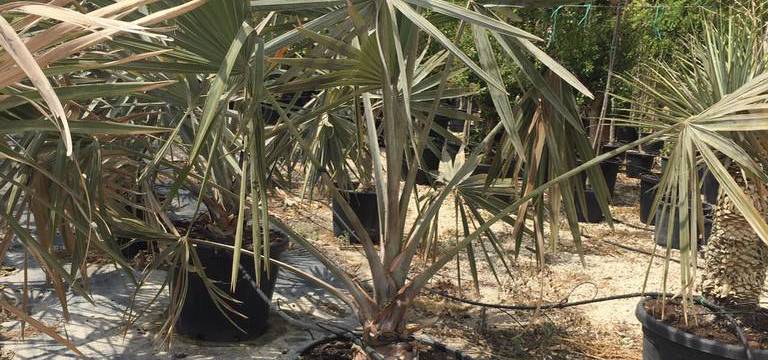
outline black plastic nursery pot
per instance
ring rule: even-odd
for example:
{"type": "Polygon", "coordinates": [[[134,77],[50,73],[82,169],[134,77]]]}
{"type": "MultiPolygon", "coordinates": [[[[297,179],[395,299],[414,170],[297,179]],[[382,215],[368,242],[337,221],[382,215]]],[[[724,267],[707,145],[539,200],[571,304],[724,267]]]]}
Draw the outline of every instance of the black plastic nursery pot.
{"type": "Polygon", "coordinates": [[[458,154],[460,150],[460,144],[449,142],[448,141],[445,145],[446,151],[452,160],[456,160],[455,159],[458,154]]]}
{"type": "MultiPolygon", "coordinates": [[[[371,191],[365,191],[339,190],[341,194],[345,197],[351,208],[355,213],[370,237],[374,243],[378,244],[380,240],[379,233],[380,232],[377,200],[376,192],[371,191]]],[[[346,236],[352,244],[357,244],[361,243],[358,233],[352,227],[352,223],[343,211],[339,202],[334,198],[332,202],[333,214],[333,229],[335,237],[346,236]]]]}
{"type": "MultiPolygon", "coordinates": [[[[293,102],[293,106],[296,108],[300,108],[307,104],[318,92],[304,92],[299,94],[288,93],[281,95],[281,101],[285,104],[290,104],[293,102]],[[296,101],[292,102],[295,97],[296,101]]],[[[275,110],[270,107],[266,107],[262,115],[266,124],[271,125],[275,124],[279,119],[279,113],[275,110]]]]}
{"type": "Polygon", "coordinates": [[[448,123],[448,129],[453,132],[462,132],[464,129],[466,120],[462,119],[450,119],[448,123]]]}
{"type": "MultiPolygon", "coordinates": [[[[712,204],[716,204],[719,191],[720,185],[716,178],[709,170],[702,168],[698,170],[700,176],[701,182],[701,193],[705,202],[712,204]]],[[[669,162],[669,158],[663,157],[661,159],[661,165],[662,171],[666,171],[666,168],[669,162]]]]}
{"type": "Polygon", "coordinates": [[[653,202],[655,198],[658,184],[660,180],[659,175],[649,174],[641,175],[640,182],[640,205],[639,209],[641,222],[650,225],[655,225],[655,218],[649,218],[653,202]]]}
{"type": "MultiPolygon", "coordinates": [[[[352,345],[355,341],[346,336],[334,335],[325,338],[319,339],[310,343],[299,350],[295,360],[343,360],[350,359],[353,353],[352,349],[352,345]],[[321,355],[316,352],[319,350],[333,350],[326,354],[321,355]]],[[[472,360],[474,359],[458,350],[452,349],[442,344],[431,339],[421,338],[409,338],[407,341],[418,343],[420,347],[429,347],[442,355],[440,359],[472,360]]],[[[385,359],[385,357],[377,353],[369,353],[372,359],[385,359]]],[[[433,356],[425,356],[429,359],[436,358],[433,356]]]]}
{"type": "Polygon", "coordinates": [[[660,157],[660,162],[661,172],[664,173],[669,163],[669,158],[667,157],[660,157]]]}
{"type": "MultiPolygon", "coordinates": [[[[661,171],[662,173],[666,171],[667,167],[668,166],[670,161],[668,157],[660,157],[660,165],[661,171]]],[[[704,172],[704,170],[700,168],[698,171],[698,172],[700,176],[703,176],[704,172]]]]}
{"type": "MultiPolygon", "coordinates": [[[[473,171],[472,175],[487,174],[491,174],[492,164],[479,163],[473,171]]],[[[514,177],[515,174],[516,160],[512,159],[507,168],[507,172],[505,177],[510,178],[514,177]]],[[[518,175],[518,178],[524,178],[523,173],[524,169],[521,169],[518,175]]],[[[501,172],[502,168],[498,168],[497,172],[501,172]]],[[[500,174],[497,174],[497,177],[501,177],[500,174]]]]}
{"type": "MultiPolygon", "coordinates": [[[[621,163],[611,158],[600,163],[600,168],[605,181],[609,191],[612,196],[614,193],[617,177],[620,167],[621,163]]],[[[588,177],[586,172],[582,172],[582,173],[578,175],[582,185],[586,186],[586,181],[588,177]]],[[[579,166],[583,163],[579,160],[577,160],[577,166],[579,166]]]]}
{"type": "MultiPolygon", "coordinates": [[[[486,175],[491,173],[492,165],[490,164],[482,164],[482,163],[477,165],[475,169],[473,170],[472,175],[477,175],[484,174],[486,175]]],[[[506,177],[510,178],[514,176],[514,165],[511,165],[508,169],[506,177]]],[[[500,169],[496,171],[498,172],[502,171],[500,169]]],[[[498,175],[497,173],[497,178],[502,176],[498,175]]]]}
{"type": "Polygon", "coordinates": [[[286,93],[281,96],[281,101],[286,104],[290,104],[293,102],[294,107],[302,107],[311,101],[314,96],[318,94],[318,91],[311,91],[307,92],[302,92],[297,94],[295,93],[286,93]],[[294,98],[296,99],[294,103],[294,98]]]}
{"type": "MultiPolygon", "coordinates": [[[[136,238],[132,236],[125,236],[117,235],[115,239],[119,247],[120,252],[123,257],[128,260],[133,260],[139,252],[148,250],[149,248],[150,241],[140,238],[136,238]]],[[[135,209],[130,206],[126,206],[126,210],[133,214],[139,218],[144,218],[144,211],[139,209],[135,209]]],[[[138,202],[142,202],[141,196],[136,195],[134,199],[138,202]]]]}
{"type": "Polygon", "coordinates": [[[586,211],[583,211],[581,207],[580,202],[578,199],[575,201],[578,220],[579,222],[596,223],[603,222],[604,216],[597,200],[596,195],[593,190],[585,190],[586,211]]]}
{"type": "MultiPolygon", "coordinates": [[[[611,143],[607,144],[603,144],[601,147],[602,149],[601,153],[603,154],[617,149],[623,145],[621,144],[614,143],[611,143]]],[[[624,162],[626,157],[626,152],[615,155],[615,156],[608,159],[608,161],[614,161],[619,163],[620,164],[624,162]]]]}
{"type": "MultiPolygon", "coordinates": [[[[635,314],[642,325],[643,335],[643,360],[744,360],[748,359],[744,346],[728,344],[698,336],[666,324],[647,312],[644,305],[647,298],[637,305],[635,314]]],[[[752,360],[768,360],[768,350],[750,350],[752,360]]]]}
{"type": "Polygon", "coordinates": [[[491,168],[491,164],[482,164],[482,163],[477,165],[473,171],[472,175],[488,174],[489,173],[491,168]]]}
{"type": "Polygon", "coordinates": [[[712,173],[708,171],[705,171],[702,180],[702,193],[705,202],[712,204],[716,204],[719,192],[720,184],[712,173]]]}
{"type": "Polygon", "coordinates": [[[628,177],[633,178],[640,178],[644,174],[650,173],[655,157],[654,155],[642,153],[637,151],[628,151],[626,154],[626,173],[628,177]]]}
{"type": "Polygon", "coordinates": [[[133,259],[139,252],[144,251],[149,249],[148,241],[140,239],[118,238],[118,242],[121,244],[120,251],[123,256],[124,257],[129,260],[133,259]]]}
{"type": "Polygon", "coordinates": [[[625,126],[618,126],[614,129],[616,141],[622,143],[630,143],[638,139],[638,131],[637,127],[625,126]]]}
{"type": "MultiPolygon", "coordinates": [[[[439,168],[440,162],[440,158],[429,149],[426,149],[422,151],[421,165],[417,170],[415,181],[417,185],[430,185],[436,177],[430,173],[436,172],[439,168]]],[[[403,159],[402,177],[404,181],[408,173],[408,167],[407,162],[403,159]]]]}
{"type": "MultiPolygon", "coordinates": [[[[444,129],[448,128],[450,122],[450,118],[442,115],[436,114],[434,118],[432,126],[435,127],[444,128],[444,129]]],[[[438,144],[445,142],[445,137],[439,132],[432,129],[429,132],[429,138],[436,139],[438,144]]]]}
{"type": "Polygon", "coordinates": [[[666,143],[662,140],[655,140],[657,141],[652,141],[644,144],[641,146],[642,150],[646,153],[655,155],[659,155],[665,144],[666,143]]]}
{"type": "MultiPolygon", "coordinates": [[[[661,246],[666,247],[669,242],[672,249],[680,249],[680,241],[679,236],[680,226],[678,221],[673,221],[673,228],[671,238],[668,237],[669,216],[672,215],[668,204],[667,211],[662,211],[663,204],[660,204],[659,208],[656,209],[655,220],[656,226],[654,236],[656,243],[661,246]]],[[[710,204],[704,203],[702,204],[704,216],[704,230],[701,235],[700,233],[699,246],[705,245],[707,242],[711,233],[713,217],[713,208],[710,204]]],[[[675,216],[677,216],[678,211],[675,211],[675,216]]]]}
{"type": "Polygon", "coordinates": [[[608,160],[600,164],[602,172],[610,193],[612,196],[614,193],[615,187],[620,166],[620,162],[608,160]]]}
{"type": "MultiPolygon", "coordinates": [[[[225,310],[226,315],[219,311],[199,276],[192,272],[188,272],[188,286],[185,300],[174,328],[178,334],[197,340],[216,342],[233,342],[250,340],[263,334],[268,328],[270,305],[258,293],[255,281],[255,267],[253,257],[244,255],[240,257],[239,277],[236,290],[231,296],[240,303],[228,302],[233,309],[248,318],[244,318],[225,310]],[[242,331],[235,327],[226,317],[230,318],[242,331]]],[[[224,292],[229,293],[230,289],[231,266],[233,255],[230,250],[206,245],[195,245],[206,275],[212,281],[224,292]]],[[[271,264],[269,277],[264,269],[262,270],[260,283],[258,288],[271,300],[280,267],[271,264]]],[[[270,258],[279,259],[281,254],[288,246],[288,239],[283,233],[271,230],[270,258]]],[[[251,248],[250,244],[244,244],[243,248],[251,248]]]]}
{"type": "Polygon", "coordinates": [[[417,171],[415,183],[419,185],[429,185],[435,180],[435,176],[432,174],[438,171],[440,162],[439,158],[429,150],[426,150],[423,155],[422,162],[422,166],[417,171]]]}

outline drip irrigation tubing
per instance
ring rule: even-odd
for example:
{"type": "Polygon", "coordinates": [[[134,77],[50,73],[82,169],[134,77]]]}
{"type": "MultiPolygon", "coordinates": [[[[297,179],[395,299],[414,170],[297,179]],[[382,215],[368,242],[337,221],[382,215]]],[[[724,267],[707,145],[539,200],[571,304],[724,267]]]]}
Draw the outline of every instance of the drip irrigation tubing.
{"type": "Polygon", "coordinates": [[[653,297],[658,297],[663,295],[662,293],[652,292],[639,292],[615,295],[571,302],[566,298],[561,301],[556,303],[528,304],[509,304],[487,303],[476,301],[450,295],[443,291],[427,289],[428,292],[453,301],[476,306],[495,309],[516,310],[530,310],[553,309],[558,309],[595,303],[616,300],[626,299],[646,296],[653,297]]]}
{"type": "MultiPolygon", "coordinates": [[[[657,298],[665,295],[673,297],[675,295],[658,292],[638,292],[614,295],[578,301],[569,301],[568,297],[556,303],[543,303],[534,305],[528,304],[505,304],[480,302],[450,295],[446,292],[425,288],[428,292],[452,301],[484,308],[497,309],[502,311],[507,310],[532,311],[554,309],[561,309],[595,303],[641,297],[657,298]]],[[[715,313],[726,318],[733,328],[737,336],[744,347],[746,358],[752,360],[753,358],[746,335],[744,331],[732,314],[721,307],[708,301],[703,296],[695,296],[695,302],[710,309],[715,313]]],[[[329,325],[335,327],[335,325],[314,322],[315,329],[319,328],[340,337],[347,338],[358,346],[373,359],[383,359],[376,351],[362,343],[361,334],[346,330],[339,332],[328,329],[329,325]]],[[[617,243],[609,240],[599,239],[604,242],[627,250],[651,256],[660,256],[651,252],[617,243]]],[[[272,305],[272,309],[278,313],[281,317],[291,319],[294,324],[296,320],[286,314],[277,306],[272,305]]],[[[642,230],[647,230],[624,222],[614,218],[615,222],[642,230]]],[[[670,258],[669,260],[680,263],[678,259],[670,258]]],[[[587,235],[582,236],[586,238],[595,238],[587,235]]],[[[308,330],[308,325],[303,327],[308,330]]]]}
{"type": "MultiPolygon", "coordinates": [[[[426,289],[431,293],[456,302],[486,308],[504,310],[524,310],[529,311],[547,309],[560,309],[594,303],[640,297],[646,297],[655,298],[673,295],[657,292],[639,292],[622,294],[571,302],[566,298],[557,303],[545,303],[536,305],[524,304],[500,304],[479,302],[450,295],[443,291],[439,291],[426,289]]],[[[753,359],[747,338],[742,328],[731,314],[723,308],[715,304],[708,301],[703,296],[696,296],[694,301],[701,305],[710,309],[718,315],[725,317],[732,326],[737,336],[745,349],[746,358],[749,360],[753,359]]]]}
{"type": "Polygon", "coordinates": [[[624,225],[628,227],[643,231],[649,232],[653,232],[653,230],[632,224],[626,222],[616,218],[612,218],[611,220],[616,223],[624,225]]]}

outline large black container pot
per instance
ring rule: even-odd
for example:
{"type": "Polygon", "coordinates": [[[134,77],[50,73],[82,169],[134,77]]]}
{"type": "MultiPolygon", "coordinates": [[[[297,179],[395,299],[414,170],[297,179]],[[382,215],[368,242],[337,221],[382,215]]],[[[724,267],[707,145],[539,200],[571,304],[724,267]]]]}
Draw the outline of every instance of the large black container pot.
{"type": "Polygon", "coordinates": [[[117,239],[120,244],[120,251],[123,256],[128,260],[133,259],[139,252],[144,251],[149,249],[148,241],[141,239],[136,239],[124,238],[120,237],[117,239]]]}
{"type": "Polygon", "coordinates": [[[491,164],[482,164],[482,163],[477,165],[473,171],[472,175],[488,174],[490,172],[491,168],[491,164]]]}
{"type": "MultiPolygon", "coordinates": [[[[219,311],[199,276],[192,272],[188,272],[188,287],[184,303],[174,328],[178,334],[202,341],[221,342],[233,342],[250,340],[259,336],[267,330],[270,306],[257,292],[254,261],[252,256],[240,256],[239,277],[235,293],[230,295],[240,303],[228,302],[232,309],[248,317],[243,318],[225,309],[226,315],[219,311]],[[226,316],[230,318],[242,331],[233,326],[226,316]]],[[[206,275],[211,280],[224,292],[230,293],[231,266],[233,255],[228,249],[199,245],[195,245],[206,275]]],[[[261,280],[258,288],[271,300],[279,268],[272,264],[270,276],[262,269],[261,280]]],[[[270,258],[279,259],[282,252],[287,248],[288,242],[287,237],[279,232],[271,231],[270,258]]],[[[245,249],[251,245],[244,245],[245,249]]]]}
{"type": "MultiPolygon", "coordinates": [[[[615,187],[620,166],[620,163],[611,159],[609,159],[600,163],[600,168],[605,181],[609,191],[612,196],[614,193],[615,187]]],[[[582,184],[586,186],[586,179],[588,178],[586,172],[582,172],[582,173],[578,175],[580,180],[582,184]]],[[[577,161],[577,166],[579,166],[583,163],[581,161],[577,161]]]]}
{"type": "MultiPolygon", "coordinates": [[[[705,202],[712,204],[716,204],[720,186],[719,183],[713,174],[708,170],[704,168],[700,168],[698,171],[701,181],[701,193],[705,202]]],[[[669,162],[669,158],[663,157],[661,159],[661,164],[662,172],[666,171],[669,162]]]]}
{"type": "MultiPolygon", "coordinates": [[[[478,164],[472,174],[473,175],[486,174],[490,174],[492,168],[492,164],[486,164],[480,163],[482,164],[478,164]]],[[[503,177],[510,178],[514,177],[516,162],[515,160],[512,160],[509,166],[508,165],[506,176],[501,176],[501,174],[496,174],[497,179],[503,177]]],[[[522,169],[518,175],[519,178],[523,178],[523,172],[522,169]]],[[[501,167],[496,171],[501,173],[501,167]]]]}
{"type": "MultiPolygon", "coordinates": [[[[673,227],[671,238],[668,237],[669,216],[671,215],[670,205],[667,206],[667,211],[662,211],[663,203],[656,209],[655,220],[656,227],[654,236],[656,243],[661,246],[666,247],[668,243],[671,243],[671,248],[676,249],[680,249],[680,241],[679,237],[680,225],[677,220],[678,212],[676,209],[675,214],[675,218],[672,219],[673,227]]],[[[705,245],[707,242],[711,233],[713,217],[713,207],[709,204],[705,203],[702,204],[704,216],[704,231],[700,234],[699,245],[705,245]]]]}
{"type": "Polygon", "coordinates": [[[705,202],[712,204],[716,204],[720,186],[718,181],[712,173],[708,171],[705,171],[702,180],[702,193],[705,202]]]}
{"type": "MultiPolygon", "coordinates": [[[[425,149],[422,154],[421,163],[421,167],[418,168],[415,180],[416,184],[421,185],[429,185],[434,182],[435,176],[431,174],[438,171],[440,162],[440,158],[429,149],[425,149]]],[[[408,165],[404,159],[402,170],[402,178],[405,179],[408,171],[408,165]]]]}
{"type": "MultiPolygon", "coordinates": [[[[313,97],[317,95],[317,92],[304,92],[299,94],[291,93],[286,93],[281,96],[281,102],[284,104],[289,105],[293,102],[293,111],[301,108],[314,98],[313,97]],[[295,97],[296,101],[292,102],[295,97]]],[[[279,112],[271,107],[265,107],[262,114],[265,123],[269,125],[273,125],[277,123],[279,119],[279,112]]]]}
{"type": "MultiPolygon", "coordinates": [[[[446,143],[444,137],[438,135],[436,136],[430,136],[429,140],[433,146],[439,151],[438,155],[429,148],[425,147],[422,152],[420,167],[418,167],[415,179],[415,183],[419,185],[430,185],[435,182],[435,177],[433,174],[437,172],[439,168],[443,145],[446,144],[446,148],[451,157],[455,157],[458,152],[459,148],[458,144],[450,143],[446,143]]],[[[401,178],[405,180],[408,174],[408,165],[405,159],[403,159],[401,178]]],[[[436,117],[435,122],[438,123],[447,122],[447,117],[439,121],[436,117]]],[[[414,158],[410,161],[416,161],[414,158]]]]}
{"type": "Polygon", "coordinates": [[[641,175],[650,173],[653,163],[655,156],[650,154],[647,154],[636,151],[628,151],[626,154],[626,173],[628,177],[633,178],[640,178],[641,175]]]}
{"type": "Polygon", "coordinates": [[[578,220],[579,222],[596,223],[603,222],[604,216],[597,200],[596,194],[591,190],[585,190],[586,211],[582,210],[580,202],[577,198],[575,202],[578,220]]]}
{"type": "MultiPolygon", "coordinates": [[[[637,305],[635,315],[642,324],[643,336],[643,360],[747,360],[746,349],[741,345],[735,345],[727,344],[714,340],[703,338],[668,325],[657,319],[646,311],[644,305],[645,299],[637,305]]],[[[753,360],[768,360],[768,350],[750,350],[753,360]]]]}
{"type": "Polygon", "coordinates": [[[643,144],[641,147],[643,151],[649,154],[658,155],[659,155],[665,144],[663,140],[655,140],[657,141],[653,141],[643,144]]]}
{"type": "Polygon", "coordinates": [[[464,129],[466,120],[462,119],[450,119],[448,123],[448,128],[450,131],[457,132],[462,132],[464,129]]]}
{"type": "Polygon", "coordinates": [[[610,193],[612,196],[614,193],[615,187],[620,166],[620,163],[616,161],[605,161],[600,164],[602,172],[610,193]]]}
{"type": "Polygon", "coordinates": [[[438,145],[445,142],[445,137],[439,132],[434,129],[439,128],[446,129],[449,124],[450,118],[442,115],[436,114],[433,121],[432,128],[429,133],[429,137],[437,140],[438,145]]]}
{"type": "Polygon", "coordinates": [[[638,139],[638,130],[636,127],[624,126],[616,126],[614,132],[615,130],[615,136],[617,141],[621,143],[630,143],[638,139]]]}
{"type": "Polygon", "coordinates": [[[448,154],[452,160],[456,160],[455,159],[458,154],[460,150],[460,144],[449,142],[445,143],[445,148],[448,154]]]}
{"type": "MultiPolygon", "coordinates": [[[[608,144],[604,144],[601,146],[602,150],[601,153],[603,154],[617,149],[623,145],[621,144],[614,143],[610,143],[608,144]]],[[[615,155],[615,156],[610,158],[609,161],[614,161],[619,163],[620,164],[624,162],[626,157],[626,152],[615,155]]]]}
{"type": "Polygon", "coordinates": [[[285,104],[290,104],[293,102],[294,106],[299,108],[303,107],[312,100],[314,96],[315,96],[320,92],[316,91],[309,91],[311,92],[293,93],[286,93],[281,96],[281,101],[285,104]],[[296,98],[295,102],[292,101],[296,98]]]}
{"type": "Polygon", "coordinates": [[[669,158],[667,157],[660,157],[660,163],[661,171],[662,173],[666,172],[667,167],[669,164],[669,158]]]}
{"type": "MultiPolygon", "coordinates": [[[[347,190],[338,190],[345,198],[374,243],[379,243],[379,221],[377,200],[377,196],[375,192],[363,192],[347,190]]],[[[348,217],[344,213],[338,201],[334,198],[332,202],[333,214],[333,229],[335,237],[344,236],[349,238],[350,243],[356,244],[361,242],[348,217]]]]}
{"type": "Polygon", "coordinates": [[[652,174],[646,174],[641,176],[640,187],[640,218],[641,222],[650,225],[655,225],[655,218],[649,218],[652,207],[652,205],[656,195],[656,191],[660,180],[659,176],[652,174]]]}

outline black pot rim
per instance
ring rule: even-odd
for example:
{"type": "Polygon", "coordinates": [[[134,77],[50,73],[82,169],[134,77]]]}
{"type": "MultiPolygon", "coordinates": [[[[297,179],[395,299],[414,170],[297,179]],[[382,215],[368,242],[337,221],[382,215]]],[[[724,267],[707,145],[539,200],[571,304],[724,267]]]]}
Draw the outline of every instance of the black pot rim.
{"type": "Polygon", "coordinates": [[[629,156],[633,156],[648,157],[655,158],[657,155],[652,154],[635,150],[629,150],[625,153],[629,156]]]}
{"type": "MultiPolygon", "coordinates": [[[[274,259],[275,258],[279,258],[280,254],[287,250],[290,242],[288,235],[279,229],[271,226],[269,231],[279,233],[280,237],[270,236],[270,257],[274,259]]],[[[213,245],[204,243],[193,243],[193,245],[202,248],[210,249],[223,250],[229,252],[233,252],[233,249],[213,245]]],[[[242,248],[246,248],[245,243],[244,243],[242,248]]],[[[210,240],[208,241],[215,242],[214,240],[210,240]]]]}
{"type": "Polygon", "coordinates": [[[605,143],[600,146],[604,148],[607,147],[618,148],[625,145],[619,142],[613,142],[611,143],[605,143]]]}
{"type": "Polygon", "coordinates": [[[646,174],[642,174],[640,178],[642,179],[640,180],[645,180],[651,182],[656,182],[660,181],[660,174],[652,173],[648,173],[646,174]]]}
{"type": "Polygon", "coordinates": [[[375,189],[374,191],[360,191],[352,189],[344,189],[338,188],[340,189],[336,189],[341,193],[359,194],[376,195],[375,189]]]}
{"type": "MultiPolygon", "coordinates": [[[[412,341],[417,341],[427,345],[433,346],[443,351],[451,353],[455,356],[457,360],[474,360],[473,358],[458,350],[449,347],[430,338],[424,337],[408,337],[407,340],[412,341]]],[[[294,360],[298,360],[301,355],[309,349],[327,342],[342,340],[353,341],[352,336],[348,334],[332,334],[313,341],[300,348],[296,353],[294,360]]]]}
{"type": "MultiPolygon", "coordinates": [[[[644,331],[651,331],[657,335],[680,345],[709,354],[735,360],[744,359],[746,351],[745,347],[741,345],[726,344],[718,341],[701,337],[684,331],[664,323],[653,316],[646,311],[644,305],[647,301],[654,298],[643,298],[638,304],[636,308],[635,315],[640,322],[644,331]]],[[[768,350],[749,349],[754,359],[768,359],[768,350]]]]}

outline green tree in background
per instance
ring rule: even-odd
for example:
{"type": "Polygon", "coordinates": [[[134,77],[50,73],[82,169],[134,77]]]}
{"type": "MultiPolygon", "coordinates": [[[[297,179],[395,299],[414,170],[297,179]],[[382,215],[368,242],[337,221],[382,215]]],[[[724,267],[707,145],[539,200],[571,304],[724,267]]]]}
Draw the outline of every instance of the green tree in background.
{"type": "MultiPolygon", "coordinates": [[[[527,19],[521,27],[534,33],[546,36],[549,42],[547,50],[552,56],[574,72],[585,85],[598,95],[604,90],[607,78],[612,37],[616,19],[616,1],[600,0],[552,8],[524,8],[518,11],[521,18],[527,19]]],[[[705,0],[689,0],[649,1],[630,1],[624,11],[616,54],[614,73],[618,74],[631,72],[641,63],[667,59],[670,55],[669,48],[679,43],[680,38],[700,31],[702,15],[718,7],[721,1],[705,0]]],[[[612,92],[625,96],[630,96],[628,86],[616,84],[612,92]]],[[[588,103],[581,99],[581,105],[596,109],[599,114],[600,95],[596,101],[588,103]]],[[[595,109],[586,112],[596,116],[595,109]]]]}
{"type": "MultiPolygon", "coordinates": [[[[548,40],[547,51],[557,60],[572,71],[584,84],[598,96],[595,102],[580,96],[578,100],[584,114],[597,117],[607,78],[612,37],[616,19],[616,0],[598,0],[556,7],[511,8],[503,13],[508,16],[505,20],[548,40]]],[[[670,0],[662,1],[636,0],[629,1],[624,12],[619,34],[620,42],[616,50],[615,74],[632,73],[639,64],[667,60],[671,55],[670,49],[680,43],[681,38],[701,31],[702,17],[724,6],[728,6],[728,2],[713,0],[670,0]]],[[[528,86],[512,80],[524,81],[516,76],[518,70],[514,63],[500,62],[502,74],[507,81],[508,91],[513,97],[528,86]]],[[[469,55],[475,58],[470,31],[466,31],[458,39],[458,45],[469,55]]],[[[494,110],[485,90],[478,95],[476,102],[486,115],[494,110]]],[[[481,83],[472,73],[465,73],[452,79],[455,84],[481,83]]],[[[446,21],[438,26],[451,38],[455,37],[456,24],[446,17],[446,21]]],[[[631,90],[625,85],[615,81],[612,92],[625,97],[631,97],[631,90]]],[[[459,1],[452,1],[458,5],[465,5],[459,1]]],[[[491,120],[495,116],[484,116],[491,120]]],[[[623,104],[615,104],[618,109],[623,104]]]]}

